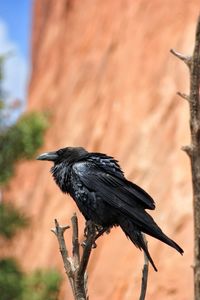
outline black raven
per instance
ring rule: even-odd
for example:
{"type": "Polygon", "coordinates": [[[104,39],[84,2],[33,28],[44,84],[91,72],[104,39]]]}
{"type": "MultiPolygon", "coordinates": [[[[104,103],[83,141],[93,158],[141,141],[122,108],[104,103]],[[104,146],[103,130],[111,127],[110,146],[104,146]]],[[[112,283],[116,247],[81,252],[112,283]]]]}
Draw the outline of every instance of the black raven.
{"type": "Polygon", "coordinates": [[[69,193],[76,203],[81,212],[84,216],[86,220],[90,220],[104,228],[108,228],[119,225],[125,233],[136,246],[144,251],[155,270],[157,270],[153,261],[150,255],[142,234],[145,233],[165,243],[174,248],[183,255],[183,251],[179,245],[165,235],[145,209],[155,210],[155,204],[150,195],[137,185],[127,180],[117,161],[113,157],[100,153],[89,152],[81,147],[66,147],[57,151],[45,153],[36,158],[39,160],[45,160],[54,162],[54,166],[51,169],[52,174],[55,181],[60,188],[65,193],[69,193]]]}

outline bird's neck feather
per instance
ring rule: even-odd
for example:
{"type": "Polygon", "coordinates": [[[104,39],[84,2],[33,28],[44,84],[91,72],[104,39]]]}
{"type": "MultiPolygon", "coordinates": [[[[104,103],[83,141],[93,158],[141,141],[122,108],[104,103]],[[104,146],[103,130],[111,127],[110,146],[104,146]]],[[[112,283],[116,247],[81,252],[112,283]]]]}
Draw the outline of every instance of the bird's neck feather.
{"type": "Polygon", "coordinates": [[[69,182],[69,175],[71,168],[71,166],[70,165],[63,162],[60,163],[55,165],[51,168],[51,172],[54,179],[57,185],[58,185],[62,192],[66,193],[68,192],[69,182]]]}

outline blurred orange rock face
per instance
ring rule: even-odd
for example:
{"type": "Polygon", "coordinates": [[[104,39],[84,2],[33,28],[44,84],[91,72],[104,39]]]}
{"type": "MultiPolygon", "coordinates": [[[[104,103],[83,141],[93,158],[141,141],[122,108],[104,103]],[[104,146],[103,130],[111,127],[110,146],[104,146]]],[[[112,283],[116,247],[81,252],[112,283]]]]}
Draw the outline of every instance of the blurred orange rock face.
{"type": "MultiPolygon", "coordinates": [[[[140,185],[152,195],[157,205],[156,211],[151,213],[156,221],[168,235],[183,247],[185,253],[182,258],[177,252],[156,240],[149,238],[149,249],[160,272],[150,271],[147,299],[190,300],[193,294],[192,273],[193,240],[192,219],[192,198],[189,159],[180,149],[182,145],[189,143],[189,115],[187,103],[175,96],[177,91],[188,92],[188,76],[186,67],[169,53],[170,47],[189,55],[193,49],[195,27],[200,1],[167,0],[161,1],[102,0],[68,1],[43,1],[37,0],[34,4],[32,47],[32,73],[29,92],[28,110],[45,110],[51,113],[50,126],[45,138],[45,144],[41,151],[49,151],[65,146],[82,146],[91,151],[103,152],[114,156],[118,159],[128,178],[140,185]]],[[[32,226],[14,241],[14,253],[21,261],[25,269],[31,270],[37,267],[57,267],[64,272],[55,237],[50,232],[55,217],[63,224],[69,223],[73,212],[78,210],[71,199],[60,192],[49,175],[50,163],[32,162],[20,163],[6,197],[12,199],[32,217],[32,226]]],[[[113,229],[111,233],[102,237],[92,255],[89,268],[89,292],[91,299],[99,300],[138,299],[143,261],[143,254],[130,243],[119,229],[113,229]]],[[[69,286],[64,282],[60,296],[66,299],[73,299],[69,286]]],[[[79,216],[82,235],[84,222],[83,217],[79,216]]],[[[67,243],[70,244],[70,233],[66,234],[67,243]]]]}

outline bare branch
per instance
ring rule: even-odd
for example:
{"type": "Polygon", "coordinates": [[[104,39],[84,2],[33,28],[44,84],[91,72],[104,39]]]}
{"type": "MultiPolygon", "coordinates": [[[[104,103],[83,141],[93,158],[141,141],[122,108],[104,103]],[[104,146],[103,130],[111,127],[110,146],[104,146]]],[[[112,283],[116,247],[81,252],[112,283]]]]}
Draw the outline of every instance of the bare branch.
{"type": "MultiPolygon", "coordinates": [[[[142,272],[142,276],[141,289],[140,296],[139,300],[144,300],[146,295],[147,288],[148,276],[149,265],[149,261],[144,251],[144,264],[142,272]]],[[[143,238],[147,246],[147,241],[145,235],[143,235],[143,238]]]]}
{"type": "Polygon", "coordinates": [[[96,232],[95,225],[93,222],[89,222],[87,225],[87,229],[88,229],[87,235],[88,235],[86,240],[84,244],[84,249],[82,257],[80,264],[79,271],[79,275],[85,273],[87,266],[87,265],[89,261],[90,254],[95,241],[96,232]]]}
{"type": "Polygon", "coordinates": [[[66,247],[65,241],[63,236],[66,229],[71,228],[68,226],[60,226],[57,220],[55,218],[55,228],[50,230],[56,235],[59,245],[60,251],[64,265],[65,270],[69,280],[73,293],[75,300],[88,300],[87,291],[87,276],[86,271],[89,260],[93,246],[94,245],[97,233],[96,232],[96,227],[94,223],[90,221],[87,225],[87,237],[84,243],[83,253],[81,259],[80,256],[79,245],[80,245],[78,237],[78,220],[76,214],[74,214],[71,219],[72,225],[72,257],[69,257],[68,251],[66,247]]]}
{"type": "Polygon", "coordinates": [[[177,92],[177,96],[178,95],[182,98],[188,101],[189,102],[190,102],[190,98],[189,95],[184,94],[186,93],[177,92]]]}
{"type": "Polygon", "coordinates": [[[68,226],[60,226],[57,220],[55,218],[55,228],[51,230],[56,236],[58,240],[59,246],[60,251],[64,265],[65,271],[69,279],[73,294],[75,294],[75,289],[73,279],[74,276],[73,271],[74,268],[70,259],[69,258],[69,257],[65,242],[64,237],[63,235],[66,229],[71,228],[68,226]]]}
{"type": "MultiPolygon", "coordinates": [[[[101,227],[96,225],[91,221],[87,221],[85,231],[86,239],[83,244],[83,252],[80,258],[78,231],[78,220],[76,214],[74,214],[71,219],[72,225],[72,257],[69,257],[65,242],[63,235],[66,229],[71,228],[68,226],[60,226],[57,220],[55,218],[55,227],[51,231],[56,235],[59,245],[60,251],[64,265],[65,270],[69,280],[73,292],[74,300],[89,300],[87,293],[87,281],[88,277],[86,271],[91,253],[95,245],[95,241],[102,235],[106,232],[108,233],[110,229],[101,227]]],[[[144,300],[145,298],[147,288],[148,272],[149,262],[144,252],[144,265],[142,273],[142,278],[140,300],[144,300]]],[[[144,235],[144,240],[147,245],[146,239],[144,235]]]]}
{"type": "Polygon", "coordinates": [[[187,153],[188,156],[191,157],[193,152],[193,150],[192,146],[188,145],[184,146],[182,146],[181,149],[182,150],[187,153]]]}
{"type": "MultiPolygon", "coordinates": [[[[189,62],[190,74],[190,93],[189,97],[182,97],[189,99],[190,111],[190,121],[191,141],[191,145],[183,147],[182,148],[190,157],[192,175],[193,197],[194,223],[194,263],[194,290],[195,300],[200,300],[200,190],[199,186],[200,170],[199,165],[200,167],[200,97],[199,93],[200,83],[200,15],[198,19],[195,38],[195,44],[193,53],[192,57],[188,57],[181,55],[173,50],[170,51],[176,56],[182,60],[188,65],[189,62]]],[[[180,95],[183,96],[184,94],[180,95]]]]}
{"type": "Polygon", "coordinates": [[[81,258],[79,266],[76,272],[75,273],[75,282],[77,294],[76,295],[77,299],[89,299],[87,295],[87,276],[86,271],[89,260],[95,239],[96,231],[95,225],[92,221],[88,221],[86,227],[87,225],[87,236],[86,240],[83,245],[84,249],[83,250],[82,258],[81,258]],[[85,291],[84,292],[84,293],[81,292],[85,291]]]}
{"type": "Polygon", "coordinates": [[[190,69],[191,65],[192,57],[190,56],[185,56],[173,49],[170,49],[170,52],[181,60],[184,61],[184,62],[190,69]]]}
{"type": "Polygon", "coordinates": [[[71,219],[72,225],[72,247],[73,245],[72,252],[74,260],[75,267],[77,268],[79,266],[80,260],[79,242],[78,235],[78,220],[76,214],[74,214],[71,219]]]}

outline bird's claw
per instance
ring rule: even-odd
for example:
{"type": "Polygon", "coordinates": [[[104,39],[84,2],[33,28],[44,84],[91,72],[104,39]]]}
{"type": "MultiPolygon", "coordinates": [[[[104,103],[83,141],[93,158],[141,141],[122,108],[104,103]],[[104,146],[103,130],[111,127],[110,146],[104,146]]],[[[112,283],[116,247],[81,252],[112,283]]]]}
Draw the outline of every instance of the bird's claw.
{"type": "Polygon", "coordinates": [[[93,227],[94,229],[93,225],[94,226],[93,222],[89,220],[90,221],[86,221],[86,224],[84,230],[84,236],[87,240],[88,236],[94,231],[93,227]]]}
{"type": "MultiPolygon", "coordinates": [[[[87,240],[86,240],[82,242],[81,245],[83,248],[86,246],[87,242],[87,240]]],[[[93,250],[94,249],[97,248],[97,245],[95,241],[92,245],[93,250]]]]}
{"type": "Polygon", "coordinates": [[[94,234],[94,230],[95,232],[94,241],[93,245],[92,246],[93,249],[97,247],[97,244],[95,242],[102,234],[106,232],[107,234],[110,233],[111,228],[109,227],[104,227],[100,225],[94,224],[92,221],[88,220],[90,221],[86,221],[86,224],[84,230],[84,236],[86,239],[87,240],[83,241],[82,246],[85,247],[87,242],[88,237],[92,234],[94,234]]]}
{"type": "Polygon", "coordinates": [[[100,225],[95,224],[91,221],[90,220],[86,221],[86,224],[84,230],[84,237],[86,237],[87,238],[89,234],[95,230],[96,234],[97,234],[103,230],[103,227],[100,225]]]}
{"type": "Polygon", "coordinates": [[[85,247],[88,241],[88,238],[92,236],[93,236],[94,241],[92,247],[93,249],[97,247],[96,243],[95,242],[95,238],[97,229],[97,225],[95,225],[92,221],[88,220],[90,221],[86,221],[86,224],[84,230],[84,237],[86,238],[85,241],[83,241],[81,245],[83,246],[81,247],[85,247]]]}

